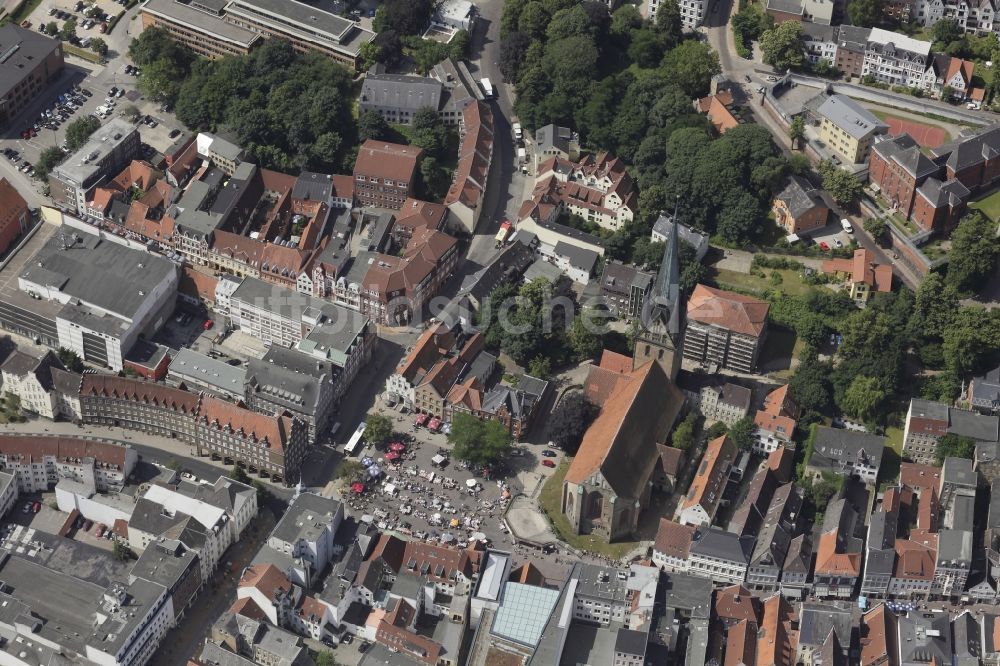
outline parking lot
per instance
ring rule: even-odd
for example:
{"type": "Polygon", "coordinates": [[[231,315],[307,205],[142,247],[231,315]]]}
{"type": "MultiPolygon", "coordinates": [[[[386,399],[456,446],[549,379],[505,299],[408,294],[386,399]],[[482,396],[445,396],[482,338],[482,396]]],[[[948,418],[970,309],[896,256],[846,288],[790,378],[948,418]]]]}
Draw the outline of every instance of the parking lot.
{"type": "MultiPolygon", "coordinates": [[[[367,516],[382,529],[395,529],[432,542],[463,544],[476,534],[498,545],[511,542],[501,519],[511,496],[521,493],[524,473],[547,476],[553,471],[541,461],[550,461],[557,466],[560,454],[552,450],[549,456],[542,454],[548,450],[541,446],[520,444],[500,467],[491,471],[491,478],[476,474],[460,461],[451,459],[450,450],[445,434],[414,425],[414,415],[385,412],[392,416],[397,434],[389,440],[405,443],[406,451],[395,464],[385,458],[391,447],[387,446],[380,450],[368,446],[354,459],[372,463],[384,473],[377,481],[370,481],[362,495],[347,490],[347,500],[351,514],[358,517],[367,516]],[[439,454],[449,459],[443,468],[435,465],[432,459],[439,454]],[[494,476],[498,471],[501,477],[499,481],[494,476]]],[[[349,439],[351,432],[340,432],[337,441],[349,439]]]]}
{"type": "Polygon", "coordinates": [[[809,233],[809,237],[813,243],[820,246],[823,250],[849,247],[855,236],[848,233],[842,228],[839,220],[829,224],[822,228],[809,233]],[[827,247],[822,247],[824,242],[827,247]]]}

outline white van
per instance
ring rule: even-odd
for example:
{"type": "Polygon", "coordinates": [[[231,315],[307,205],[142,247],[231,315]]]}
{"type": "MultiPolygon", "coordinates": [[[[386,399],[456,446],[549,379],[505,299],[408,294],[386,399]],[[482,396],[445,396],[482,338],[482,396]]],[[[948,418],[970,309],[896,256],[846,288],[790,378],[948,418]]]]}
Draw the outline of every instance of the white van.
{"type": "Polygon", "coordinates": [[[849,220],[845,219],[841,219],[840,223],[843,230],[848,234],[852,234],[854,231],[853,227],[849,220]]]}

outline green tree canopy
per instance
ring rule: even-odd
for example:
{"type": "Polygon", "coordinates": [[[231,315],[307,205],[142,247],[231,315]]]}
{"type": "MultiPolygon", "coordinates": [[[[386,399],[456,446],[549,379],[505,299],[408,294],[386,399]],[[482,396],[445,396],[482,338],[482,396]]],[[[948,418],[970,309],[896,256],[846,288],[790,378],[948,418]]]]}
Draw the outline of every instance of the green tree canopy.
{"type": "Polygon", "coordinates": [[[708,93],[712,77],[721,72],[718,56],[708,44],[695,40],[685,40],[668,52],[663,61],[663,67],[670,77],[684,92],[690,98],[699,98],[704,96],[708,93]]]}
{"type": "Polygon", "coordinates": [[[379,446],[391,437],[393,430],[391,418],[381,413],[367,415],[365,428],[363,434],[364,440],[369,444],[373,446],[379,446]]]}
{"type": "Polygon", "coordinates": [[[942,466],[946,458],[950,457],[972,459],[975,454],[975,440],[969,437],[957,435],[953,433],[947,433],[939,439],[935,452],[935,460],[938,467],[942,466]]]}
{"type": "Polygon", "coordinates": [[[863,189],[863,185],[855,175],[837,167],[829,161],[824,161],[818,166],[823,179],[822,184],[824,189],[828,191],[837,203],[841,205],[850,205],[859,198],[863,189]]]}
{"type": "Polygon", "coordinates": [[[883,0],[851,0],[848,4],[848,16],[852,25],[862,27],[874,27],[880,22],[883,16],[883,0]]]}
{"type": "Polygon", "coordinates": [[[686,452],[690,450],[695,443],[701,419],[698,411],[692,410],[686,415],[685,419],[678,423],[674,428],[669,440],[671,446],[686,452]]]}
{"type": "Polygon", "coordinates": [[[61,163],[65,156],[61,149],[54,146],[44,148],[35,164],[34,177],[39,180],[46,181],[51,170],[61,163]]]}
{"type": "Polygon", "coordinates": [[[878,408],[886,398],[885,392],[876,378],[857,375],[847,388],[842,403],[847,414],[861,420],[863,422],[870,422],[875,416],[878,408]]]}
{"type": "Polygon", "coordinates": [[[803,27],[798,21],[785,21],[774,28],[766,31],[760,36],[760,46],[763,54],[764,62],[783,72],[789,69],[801,68],[804,62],[803,37],[803,27]]]}
{"type": "Polygon", "coordinates": [[[74,120],[66,126],[65,134],[66,146],[71,153],[77,151],[100,126],[100,120],[94,116],[89,115],[82,116],[74,120]]]}
{"type": "Polygon", "coordinates": [[[563,396],[547,420],[546,429],[546,436],[555,446],[565,451],[570,455],[575,455],[584,434],[599,411],[596,405],[589,401],[581,391],[570,391],[563,396]]]}
{"type": "Polygon", "coordinates": [[[973,293],[984,277],[991,273],[995,267],[1000,243],[996,235],[996,224],[978,211],[972,211],[961,220],[951,237],[952,247],[949,257],[947,276],[947,283],[962,293],[973,293]]]}
{"type": "Polygon", "coordinates": [[[454,457],[478,465],[490,465],[502,459],[509,453],[511,442],[510,434],[500,422],[491,420],[481,421],[468,413],[458,413],[452,418],[451,431],[447,436],[448,441],[452,444],[454,457]]]}
{"type": "Polygon", "coordinates": [[[732,425],[728,431],[728,435],[735,445],[741,450],[749,451],[753,447],[755,427],[753,421],[750,417],[744,417],[732,425]]]}

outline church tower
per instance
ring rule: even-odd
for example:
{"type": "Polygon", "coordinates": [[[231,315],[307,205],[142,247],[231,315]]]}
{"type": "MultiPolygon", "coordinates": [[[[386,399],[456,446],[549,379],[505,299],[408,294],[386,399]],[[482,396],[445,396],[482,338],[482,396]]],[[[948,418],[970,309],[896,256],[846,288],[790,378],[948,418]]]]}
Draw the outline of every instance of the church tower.
{"type": "Polygon", "coordinates": [[[678,238],[678,222],[675,210],[662,261],[653,288],[644,303],[639,323],[639,333],[635,342],[633,365],[636,369],[651,360],[658,362],[672,382],[676,381],[681,363],[681,339],[682,327],[679,309],[680,305],[678,238]]]}

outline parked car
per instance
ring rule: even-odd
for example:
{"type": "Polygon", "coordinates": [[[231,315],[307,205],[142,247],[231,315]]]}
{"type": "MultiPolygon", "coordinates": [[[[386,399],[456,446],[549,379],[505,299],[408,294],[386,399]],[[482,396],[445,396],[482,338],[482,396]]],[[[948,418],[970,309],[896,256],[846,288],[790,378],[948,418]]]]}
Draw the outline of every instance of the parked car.
{"type": "Polygon", "coordinates": [[[32,509],[33,513],[37,513],[40,511],[41,507],[41,502],[35,501],[32,506],[32,509]]]}
{"type": "Polygon", "coordinates": [[[834,239],[834,244],[836,248],[842,248],[844,244],[843,243],[839,238],[835,238],[837,239],[834,239]]]}
{"type": "Polygon", "coordinates": [[[89,531],[92,527],[93,525],[93,521],[89,519],[86,519],[84,523],[83,528],[85,531],[89,531]]]}
{"type": "Polygon", "coordinates": [[[830,250],[830,246],[824,241],[821,241],[819,244],[820,249],[825,252],[830,250]]]}
{"type": "Polygon", "coordinates": [[[557,455],[554,451],[547,449],[542,451],[542,455],[545,457],[550,457],[548,458],[556,457],[557,455]]]}
{"type": "Polygon", "coordinates": [[[168,138],[173,139],[177,137],[182,133],[179,129],[175,128],[168,134],[168,138]]]}
{"type": "Polygon", "coordinates": [[[542,465],[551,468],[555,468],[556,466],[555,462],[549,459],[546,459],[541,462],[542,465]]]}
{"type": "Polygon", "coordinates": [[[28,515],[31,511],[32,504],[31,502],[27,502],[22,508],[22,512],[28,515]]]}
{"type": "Polygon", "coordinates": [[[214,325],[214,321],[212,319],[208,319],[203,323],[203,327],[206,331],[211,329],[214,325]]]}

